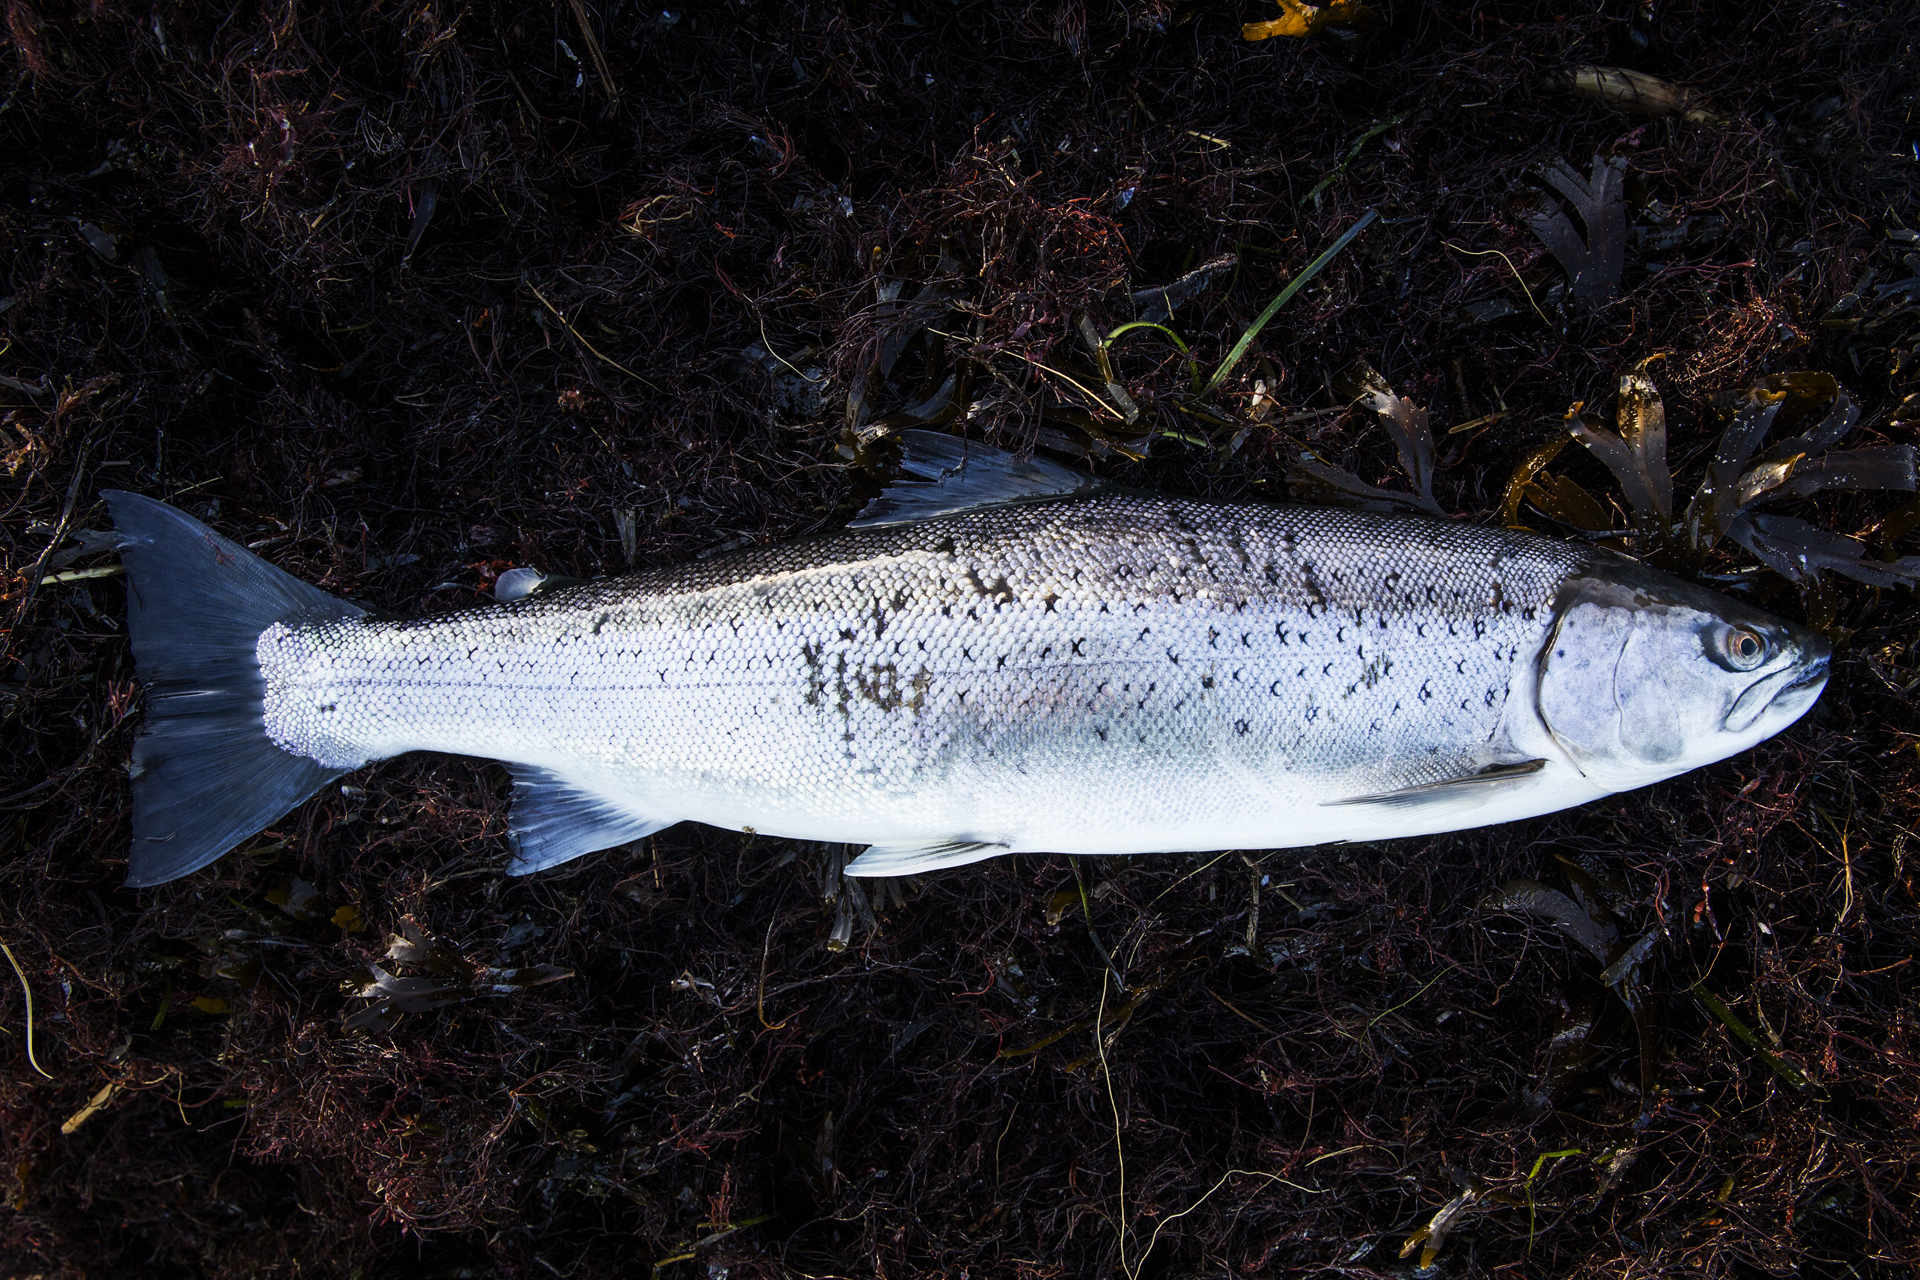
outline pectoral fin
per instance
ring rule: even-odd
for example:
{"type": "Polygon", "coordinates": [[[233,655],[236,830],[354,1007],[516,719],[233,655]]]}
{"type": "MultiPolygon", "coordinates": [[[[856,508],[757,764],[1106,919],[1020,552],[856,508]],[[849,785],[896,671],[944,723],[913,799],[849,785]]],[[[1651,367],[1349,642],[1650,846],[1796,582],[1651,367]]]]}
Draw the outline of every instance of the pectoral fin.
{"type": "Polygon", "coordinates": [[[974,863],[1007,852],[1006,844],[959,841],[945,841],[921,846],[872,846],[844,868],[844,874],[859,877],[891,877],[912,875],[974,863]]]}
{"type": "Polygon", "coordinates": [[[509,812],[509,843],[512,853],[506,873],[518,876],[548,868],[580,856],[636,840],[672,824],[674,820],[653,820],[627,811],[596,792],[549,770],[522,764],[508,764],[515,783],[509,812]]]}
{"type": "Polygon", "coordinates": [[[1534,759],[1523,762],[1491,765],[1475,773],[1388,792],[1326,802],[1322,807],[1337,807],[1373,805],[1394,809],[1420,808],[1432,805],[1476,804],[1503,789],[1542,770],[1547,764],[1546,759],[1534,759]]]}

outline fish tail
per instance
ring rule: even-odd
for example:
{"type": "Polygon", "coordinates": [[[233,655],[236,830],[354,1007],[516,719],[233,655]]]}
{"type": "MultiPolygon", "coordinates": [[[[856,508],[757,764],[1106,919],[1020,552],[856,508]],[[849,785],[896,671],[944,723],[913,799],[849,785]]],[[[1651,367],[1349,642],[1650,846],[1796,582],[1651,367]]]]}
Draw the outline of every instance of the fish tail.
{"type": "Polygon", "coordinates": [[[138,672],[146,687],[146,726],[134,744],[131,761],[133,838],[126,884],[135,887],[153,886],[201,869],[347,771],[287,751],[268,737],[264,720],[265,682],[256,653],[257,638],[272,624],[295,617],[314,621],[360,615],[365,611],[294,578],[166,503],[126,492],[103,491],[113,517],[127,580],[129,632],[138,672]]]}

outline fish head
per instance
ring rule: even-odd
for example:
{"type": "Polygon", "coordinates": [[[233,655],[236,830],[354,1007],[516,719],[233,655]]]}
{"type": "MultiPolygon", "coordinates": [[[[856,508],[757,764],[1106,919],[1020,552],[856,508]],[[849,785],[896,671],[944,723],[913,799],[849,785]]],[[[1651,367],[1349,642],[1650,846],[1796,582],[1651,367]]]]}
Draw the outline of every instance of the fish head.
{"type": "Polygon", "coordinates": [[[1729,757],[1782,731],[1811,708],[1825,687],[1832,647],[1817,633],[1607,552],[1565,585],[1559,596],[1553,630],[1540,655],[1537,707],[1548,731],[1587,777],[1614,792],[1641,786],[1729,757]]]}

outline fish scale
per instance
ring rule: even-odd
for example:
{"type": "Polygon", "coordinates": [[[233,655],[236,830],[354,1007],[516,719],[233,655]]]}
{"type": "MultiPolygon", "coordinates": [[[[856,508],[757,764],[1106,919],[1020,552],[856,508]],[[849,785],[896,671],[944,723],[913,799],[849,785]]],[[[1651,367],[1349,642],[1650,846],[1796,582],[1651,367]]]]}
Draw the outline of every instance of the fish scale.
{"type": "Polygon", "coordinates": [[[1016,850],[1115,852],[1141,844],[1214,848],[1324,817],[1323,800],[1429,784],[1497,758],[1514,667],[1543,640],[1555,591],[1583,554],[1557,543],[1410,517],[1115,496],[1005,507],[731,555],[423,620],[276,623],[259,640],[268,733],[283,749],[342,769],[415,749],[515,760],[576,779],[654,821],[693,819],[777,835],[898,845],[969,841],[1016,850]]]}

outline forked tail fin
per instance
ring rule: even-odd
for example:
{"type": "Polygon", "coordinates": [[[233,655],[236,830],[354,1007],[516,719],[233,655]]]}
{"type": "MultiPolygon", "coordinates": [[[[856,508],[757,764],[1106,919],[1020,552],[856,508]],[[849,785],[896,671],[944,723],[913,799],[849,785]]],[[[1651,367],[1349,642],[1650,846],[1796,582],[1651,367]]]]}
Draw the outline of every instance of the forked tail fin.
{"type": "Polygon", "coordinates": [[[285,751],[268,737],[264,723],[264,682],[256,655],[257,638],[268,626],[294,617],[314,621],[359,616],[365,611],[290,576],[171,506],[139,495],[105,490],[127,576],[129,630],[138,673],[146,686],[146,725],[131,754],[133,840],[126,883],[137,888],[163,883],[206,866],[346,771],[285,751]]]}

